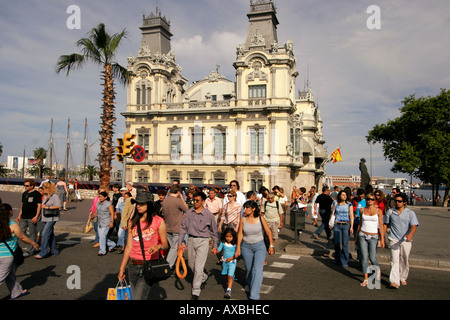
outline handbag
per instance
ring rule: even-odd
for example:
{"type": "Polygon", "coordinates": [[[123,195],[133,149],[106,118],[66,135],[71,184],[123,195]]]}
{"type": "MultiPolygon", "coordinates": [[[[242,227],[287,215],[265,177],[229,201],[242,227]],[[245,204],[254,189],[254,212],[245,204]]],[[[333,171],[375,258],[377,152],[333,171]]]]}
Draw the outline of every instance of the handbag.
{"type": "Polygon", "coordinates": [[[13,256],[16,266],[19,266],[23,264],[24,262],[23,250],[21,249],[19,245],[18,244],[15,251],[14,251],[10,248],[6,241],[3,241],[13,256]]]}
{"type": "Polygon", "coordinates": [[[260,220],[260,221],[262,229],[264,241],[266,247],[266,251],[268,251],[270,247],[270,240],[265,230],[261,219],[260,220]]]}
{"type": "Polygon", "coordinates": [[[115,288],[109,288],[107,292],[107,296],[106,300],[133,300],[132,296],[131,287],[127,284],[125,280],[123,282],[121,281],[118,282],[115,288]]]}
{"type": "MultiPolygon", "coordinates": [[[[56,217],[58,214],[59,213],[59,209],[43,209],[43,216],[48,218],[52,217],[56,217]]],[[[47,203],[50,199],[49,197],[45,202],[44,204],[48,204],[47,203]]]]}
{"type": "Polygon", "coordinates": [[[93,225],[92,220],[93,219],[89,218],[85,226],[84,227],[84,233],[88,233],[93,229],[93,225]]]}
{"type": "Polygon", "coordinates": [[[140,220],[137,223],[137,229],[144,262],[143,267],[143,274],[145,282],[149,285],[151,285],[160,281],[168,278],[172,275],[172,271],[168,262],[160,255],[160,258],[157,260],[145,260],[145,253],[142,235],[142,232],[140,226],[140,220]]]}

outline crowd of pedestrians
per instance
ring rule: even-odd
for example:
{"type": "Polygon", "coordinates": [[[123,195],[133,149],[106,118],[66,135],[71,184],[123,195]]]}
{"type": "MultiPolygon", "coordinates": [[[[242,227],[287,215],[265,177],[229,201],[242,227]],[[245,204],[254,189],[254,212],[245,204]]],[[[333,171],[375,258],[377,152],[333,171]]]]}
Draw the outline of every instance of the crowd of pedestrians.
{"type": "MultiPolygon", "coordinates": [[[[377,248],[389,245],[391,253],[391,269],[389,277],[392,289],[406,284],[409,270],[408,259],[418,221],[414,212],[405,207],[407,198],[395,188],[388,200],[381,190],[343,189],[336,188],[332,191],[325,185],[319,195],[314,186],[308,191],[303,187],[293,189],[289,197],[282,187],[275,186],[270,190],[263,186],[257,191],[241,192],[238,180],[232,180],[225,194],[213,189],[199,190],[193,187],[187,190],[181,188],[179,181],[174,181],[169,190],[159,190],[155,196],[145,187],[135,188],[132,182],[128,182],[125,187],[114,185],[112,195],[101,188],[92,202],[89,217],[93,223],[95,232],[94,247],[98,247],[98,257],[114,251],[123,255],[119,269],[118,278],[122,280],[128,275],[134,299],[148,299],[150,287],[143,278],[142,268],[145,260],[152,260],[164,257],[171,269],[175,268],[177,258],[185,252],[192,278],[191,299],[198,299],[210,275],[204,268],[210,253],[217,257],[217,263],[222,265],[222,272],[226,286],[224,298],[231,299],[237,260],[243,259],[245,270],[245,288],[249,299],[259,299],[266,257],[274,253],[274,245],[289,209],[304,210],[306,215],[317,228],[313,235],[317,240],[324,230],[327,238],[333,242],[335,251],[334,258],[335,263],[345,268],[350,258],[348,244],[352,235],[355,242],[362,273],[364,278],[360,286],[368,286],[369,261],[378,273],[377,248]],[[111,240],[111,236],[116,231],[117,243],[111,240]]],[[[39,259],[58,254],[54,230],[67,199],[63,193],[68,192],[62,183],[45,182],[36,190],[35,180],[26,180],[24,184],[25,190],[17,222],[11,221],[12,210],[8,204],[1,204],[0,225],[0,284],[5,282],[11,293],[11,299],[29,293],[15,281],[15,265],[13,253],[18,246],[18,238],[26,243],[23,254],[39,259]]]]}

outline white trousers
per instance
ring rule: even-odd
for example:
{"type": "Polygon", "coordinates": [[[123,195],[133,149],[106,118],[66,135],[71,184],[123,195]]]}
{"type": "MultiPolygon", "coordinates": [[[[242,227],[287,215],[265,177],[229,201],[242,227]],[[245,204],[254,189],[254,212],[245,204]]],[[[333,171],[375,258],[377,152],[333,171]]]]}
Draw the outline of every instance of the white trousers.
{"type": "Polygon", "coordinates": [[[404,281],[408,278],[409,270],[409,257],[411,250],[412,246],[412,242],[407,242],[403,240],[398,240],[390,238],[389,237],[390,257],[390,264],[391,268],[389,277],[390,283],[394,283],[400,285],[400,281],[404,281]]]}

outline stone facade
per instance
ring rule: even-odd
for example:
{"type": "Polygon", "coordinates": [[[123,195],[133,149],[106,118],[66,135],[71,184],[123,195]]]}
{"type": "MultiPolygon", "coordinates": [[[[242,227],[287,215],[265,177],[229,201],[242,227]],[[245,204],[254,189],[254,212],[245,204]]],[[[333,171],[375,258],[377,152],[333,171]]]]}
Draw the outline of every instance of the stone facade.
{"type": "Polygon", "coordinates": [[[327,157],[321,130],[322,121],[310,87],[306,86],[304,91],[296,91],[297,68],[293,42],[289,40],[283,45],[278,44],[276,10],[273,1],[259,0],[250,3],[249,26],[246,42],[237,46],[234,67],[236,71],[236,81],[226,79],[217,69],[203,79],[188,87],[188,80],[181,75],[181,67],[176,64],[176,57],[170,46],[170,23],[159,13],[144,17],[142,29],[142,42],[136,57],[128,57],[128,69],[135,74],[127,89],[127,110],[121,114],[126,118],[127,132],[136,134],[136,144],[143,146],[146,151],[146,159],[139,163],[127,159],[127,180],[150,183],[155,182],[168,183],[177,178],[183,183],[202,184],[227,184],[232,180],[239,180],[242,191],[256,190],[262,185],[269,187],[277,184],[289,191],[294,187],[320,185],[324,170],[324,161],[327,157]]]}

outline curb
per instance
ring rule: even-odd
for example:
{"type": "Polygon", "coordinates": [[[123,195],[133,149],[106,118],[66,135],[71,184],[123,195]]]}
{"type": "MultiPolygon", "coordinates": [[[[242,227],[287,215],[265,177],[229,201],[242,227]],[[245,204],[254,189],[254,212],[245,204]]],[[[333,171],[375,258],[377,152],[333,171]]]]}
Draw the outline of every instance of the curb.
{"type": "MultiPolygon", "coordinates": [[[[323,248],[318,246],[313,248],[307,246],[308,242],[301,241],[297,244],[292,241],[280,238],[275,243],[275,252],[285,252],[286,254],[317,257],[323,257],[326,255],[332,255],[334,252],[334,248],[323,248]]],[[[429,259],[428,257],[418,257],[413,255],[409,258],[410,267],[427,268],[443,271],[450,271],[450,261],[429,259]]],[[[85,224],[78,222],[61,221],[55,224],[55,233],[72,233],[87,236],[95,233],[91,230],[88,234],[83,233],[85,224]]],[[[377,258],[380,264],[390,264],[390,255],[389,250],[383,249],[377,253],[377,258]]],[[[356,252],[354,248],[350,248],[350,253],[351,257],[357,257],[356,252]]]]}
{"type": "MultiPolygon", "coordinates": [[[[322,257],[326,255],[333,255],[334,249],[313,248],[309,248],[302,244],[291,244],[291,243],[285,246],[284,251],[289,254],[318,257],[322,257]]],[[[409,261],[410,267],[425,268],[435,269],[443,271],[450,271],[450,261],[435,260],[424,257],[421,258],[412,256],[410,256],[409,261]]],[[[382,264],[390,264],[390,252],[386,249],[382,249],[386,252],[378,252],[377,255],[378,262],[382,264]]],[[[357,257],[356,251],[350,250],[351,257],[357,257]]]]}

